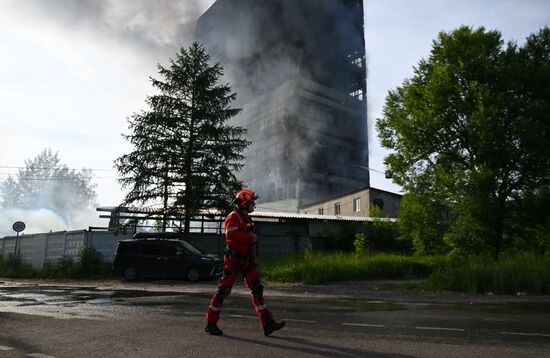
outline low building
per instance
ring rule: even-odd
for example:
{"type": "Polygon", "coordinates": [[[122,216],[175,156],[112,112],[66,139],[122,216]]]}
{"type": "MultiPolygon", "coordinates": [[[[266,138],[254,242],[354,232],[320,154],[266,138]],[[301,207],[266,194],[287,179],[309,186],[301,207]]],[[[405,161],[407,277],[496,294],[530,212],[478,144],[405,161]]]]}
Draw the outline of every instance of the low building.
{"type": "Polygon", "coordinates": [[[299,208],[299,213],[308,214],[327,215],[364,217],[371,216],[371,210],[376,206],[380,211],[380,216],[388,218],[397,218],[402,195],[370,187],[366,187],[355,191],[340,195],[331,197],[325,200],[315,202],[299,208]]]}

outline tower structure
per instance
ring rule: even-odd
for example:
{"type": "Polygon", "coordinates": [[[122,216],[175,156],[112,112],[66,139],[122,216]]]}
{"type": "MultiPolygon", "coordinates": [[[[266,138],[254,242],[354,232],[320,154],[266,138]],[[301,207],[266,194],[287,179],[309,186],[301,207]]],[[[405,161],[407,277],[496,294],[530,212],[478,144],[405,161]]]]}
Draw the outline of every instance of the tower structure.
{"type": "Polygon", "coordinates": [[[366,96],[366,74],[363,5],[363,0],[217,0],[198,20],[194,38],[204,45],[209,54],[224,67],[226,79],[237,93],[237,104],[243,108],[242,112],[230,121],[249,130],[246,137],[252,142],[245,152],[246,159],[244,169],[237,175],[246,185],[255,189],[262,197],[261,207],[297,212],[300,206],[332,196],[369,186],[366,96]]]}

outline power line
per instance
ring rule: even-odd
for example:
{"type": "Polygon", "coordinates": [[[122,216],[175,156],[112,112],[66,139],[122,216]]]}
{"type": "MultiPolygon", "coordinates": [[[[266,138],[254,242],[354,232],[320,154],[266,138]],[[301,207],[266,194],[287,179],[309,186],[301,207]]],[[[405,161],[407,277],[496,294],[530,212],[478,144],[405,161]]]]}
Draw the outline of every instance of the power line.
{"type": "MultiPolygon", "coordinates": [[[[18,180],[27,181],[70,181],[74,179],[69,178],[18,178],[18,180]]],[[[111,177],[92,177],[92,179],[115,179],[117,178],[111,177]]]]}
{"type": "MultiPolygon", "coordinates": [[[[81,178],[73,177],[40,177],[36,176],[32,177],[33,176],[29,177],[16,177],[13,179],[20,180],[45,180],[43,181],[50,180],[63,180],[70,181],[79,179],[81,178]]],[[[116,177],[109,177],[93,176],[89,178],[92,179],[119,179],[116,177]]],[[[6,179],[10,177],[12,175],[0,173],[0,179],[6,179]]]]}
{"type": "MultiPolygon", "coordinates": [[[[48,167],[37,167],[31,168],[24,166],[4,166],[0,165],[0,168],[5,169],[33,169],[54,170],[52,169],[60,170],[64,170],[81,171],[85,170],[96,171],[116,171],[116,169],[93,168],[84,168],[78,169],[74,168],[70,168],[48,167]]],[[[378,169],[373,168],[369,167],[364,167],[367,169],[371,171],[376,172],[381,174],[385,174],[385,172],[378,169]]]]}
{"type": "Polygon", "coordinates": [[[86,170],[95,171],[115,171],[115,169],[111,169],[91,168],[84,168],[78,169],[74,168],[70,168],[48,167],[32,167],[32,168],[25,166],[0,166],[0,168],[5,169],[30,169],[34,170],[38,169],[47,170],[53,170],[70,171],[68,170],[75,171],[82,171],[86,170]]]}

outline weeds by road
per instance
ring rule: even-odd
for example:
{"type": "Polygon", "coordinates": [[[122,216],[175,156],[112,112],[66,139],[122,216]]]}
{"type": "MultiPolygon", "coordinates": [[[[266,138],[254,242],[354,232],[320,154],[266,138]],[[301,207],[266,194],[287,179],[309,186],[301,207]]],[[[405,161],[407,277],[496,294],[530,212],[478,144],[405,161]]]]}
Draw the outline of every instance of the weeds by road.
{"type": "MultiPolygon", "coordinates": [[[[390,254],[365,254],[309,252],[304,255],[294,255],[260,259],[262,275],[266,282],[275,283],[317,285],[353,281],[382,280],[401,280],[422,279],[408,284],[406,288],[412,290],[443,291],[452,291],[470,293],[477,293],[550,295],[550,255],[521,254],[495,259],[488,257],[451,258],[444,256],[413,256],[390,254]]],[[[96,251],[82,251],[76,261],[65,257],[42,270],[33,270],[22,265],[20,260],[10,257],[0,261],[0,277],[55,279],[109,279],[111,275],[110,264],[101,261],[96,251]]]]}
{"type": "Polygon", "coordinates": [[[499,258],[498,260],[488,257],[451,258],[443,256],[412,256],[385,254],[369,255],[365,254],[325,253],[308,253],[303,256],[286,256],[262,260],[262,272],[265,279],[272,282],[287,283],[322,284],[354,280],[395,279],[428,278],[424,283],[409,285],[410,289],[465,292],[470,293],[485,293],[489,292],[503,294],[550,294],[550,255],[521,254],[499,258]]]}

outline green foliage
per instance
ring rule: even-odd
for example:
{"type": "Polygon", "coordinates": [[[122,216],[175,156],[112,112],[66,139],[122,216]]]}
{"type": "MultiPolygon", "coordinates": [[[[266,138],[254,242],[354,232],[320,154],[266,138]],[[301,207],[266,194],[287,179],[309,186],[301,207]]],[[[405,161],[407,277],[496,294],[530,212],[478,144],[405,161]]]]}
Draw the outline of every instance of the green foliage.
{"type": "Polygon", "coordinates": [[[81,277],[85,278],[100,277],[104,276],[108,272],[110,272],[110,265],[106,266],[103,261],[101,253],[97,251],[94,247],[90,246],[79,246],[78,251],[77,274],[81,277]]]}
{"type": "Polygon", "coordinates": [[[381,252],[405,254],[410,254],[412,251],[411,239],[399,237],[398,226],[397,222],[386,220],[380,217],[379,220],[368,221],[363,223],[362,231],[365,235],[366,241],[366,245],[370,253],[381,252]]]}
{"type": "Polygon", "coordinates": [[[190,219],[202,209],[227,209],[234,193],[242,185],[233,174],[242,167],[242,152],[251,143],[241,138],[246,132],[244,128],[227,125],[227,121],[240,112],[240,108],[231,108],[235,95],[228,84],[218,84],[224,72],[219,64],[209,65],[210,58],[201,45],[194,43],[187,49],[181,48],[168,68],[158,65],[161,80],[151,78],[152,84],[160,93],[147,98],[148,111],[134,114],[129,120],[130,134],[123,137],[134,146],[133,151],[116,159],[115,164],[121,176],[120,183],[130,189],[124,200],[124,205],[135,203],[161,206],[164,210],[163,230],[165,230],[168,216],[184,212],[184,233],[189,233],[190,219]]]}
{"type": "Polygon", "coordinates": [[[62,256],[56,260],[54,264],[48,265],[42,270],[37,270],[24,266],[21,262],[21,258],[10,255],[5,259],[0,259],[0,276],[4,277],[21,278],[35,278],[58,279],[101,279],[110,277],[111,273],[111,264],[103,261],[101,253],[92,247],[78,246],[78,258],[76,261],[70,256],[62,256]]]}
{"type": "Polygon", "coordinates": [[[412,193],[408,193],[403,196],[400,205],[398,223],[398,230],[400,234],[400,239],[412,242],[414,252],[418,255],[430,255],[447,253],[449,249],[443,239],[444,235],[448,229],[448,209],[436,200],[425,195],[416,195],[412,193]]]}
{"type": "Polygon", "coordinates": [[[22,277],[20,278],[32,277],[33,273],[33,270],[29,269],[22,264],[21,255],[8,254],[6,258],[0,258],[0,276],[9,277],[22,277]]]}
{"type": "Polygon", "coordinates": [[[527,254],[503,256],[498,259],[488,256],[458,257],[451,260],[448,265],[440,267],[431,275],[424,288],[475,293],[485,293],[490,292],[494,293],[509,294],[525,293],[530,294],[550,294],[550,255],[527,254]]]}
{"type": "Polygon", "coordinates": [[[309,252],[304,255],[286,256],[267,259],[262,260],[262,275],[265,280],[275,282],[301,282],[307,284],[324,284],[332,282],[351,280],[390,279],[426,277],[435,269],[446,263],[445,257],[425,257],[403,256],[391,254],[363,255],[336,253],[309,252]]]}
{"type": "Polygon", "coordinates": [[[511,221],[511,234],[506,243],[505,249],[509,252],[528,252],[541,254],[550,253],[550,189],[541,189],[534,191],[526,192],[522,198],[513,203],[516,207],[514,211],[514,216],[511,221]]]}
{"type": "Polygon", "coordinates": [[[312,239],[312,246],[313,250],[324,251],[340,251],[349,252],[353,251],[353,242],[356,232],[360,229],[360,225],[354,222],[348,223],[339,223],[336,229],[331,222],[325,221],[323,224],[323,233],[322,237],[317,237],[312,239]]]}
{"type": "Polygon", "coordinates": [[[517,236],[519,212],[526,210],[518,205],[527,193],[550,186],[550,175],[550,90],[546,84],[550,82],[550,30],[547,26],[529,37],[522,48],[511,42],[505,46],[500,32],[461,27],[449,33],[441,33],[433,43],[430,55],[415,67],[414,76],[387,95],[382,118],[378,119],[377,126],[382,145],[394,151],[384,160],[396,182],[420,201],[406,203],[401,227],[403,234],[414,240],[417,253],[437,252],[444,248],[441,238],[457,253],[489,252],[495,257],[508,248],[510,238],[517,236]],[[448,207],[450,214],[446,223],[440,223],[435,216],[439,206],[448,207]],[[418,223],[412,222],[414,213],[422,215],[418,223]]]}
{"type": "Polygon", "coordinates": [[[48,278],[74,278],[78,276],[77,272],[78,272],[76,264],[71,256],[62,256],[57,259],[55,264],[47,267],[43,270],[42,275],[48,278]]]}
{"type": "Polygon", "coordinates": [[[382,219],[361,223],[349,222],[339,223],[336,229],[327,222],[325,224],[323,236],[312,240],[312,248],[317,251],[330,252],[339,251],[348,253],[357,251],[357,245],[361,245],[364,252],[384,252],[411,253],[411,248],[410,241],[398,239],[397,224],[388,220],[382,219]]]}
{"type": "Polygon", "coordinates": [[[359,254],[364,254],[368,252],[368,241],[365,233],[356,233],[355,235],[355,239],[353,242],[354,249],[354,253],[359,254]]]}

